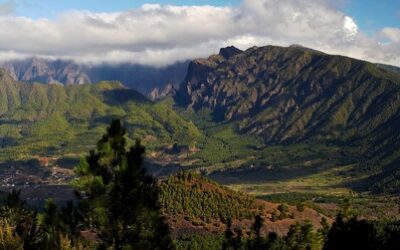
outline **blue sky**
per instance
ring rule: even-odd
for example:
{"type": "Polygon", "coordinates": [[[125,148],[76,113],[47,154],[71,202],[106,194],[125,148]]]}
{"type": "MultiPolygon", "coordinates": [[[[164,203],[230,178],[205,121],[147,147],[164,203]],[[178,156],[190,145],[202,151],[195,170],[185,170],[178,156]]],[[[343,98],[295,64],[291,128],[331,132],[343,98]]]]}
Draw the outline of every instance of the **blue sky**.
{"type": "Polygon", "coordinates": [[[376,31],[384,27],[400,27],[400,0],[349,0],[343,9],[347,13],[353,18],[358,25],[360,29],[368,33],[376,31]]]}
{"type": "MultiPolygon", "coordinates": [[[[96,12],[109,12],[118,11],[136,8],[146,3],[153,3],[177,5],[203,5],[226,6],[236,6],[240,4],[241,0],[177,0],[173,1],[159,0],[119,0],[115,1],[107,0],[21,0],[0,0],[0,3],[14,3],[15,11],[15,15],[25,16],[35,18],[50,18],[55,16],[61,12],[73,9],[84,10],[88,10],[96,12]]],[[[370,34],[384,27],[400,27],[400,0],[345,0],[340,9],[353,18],[361,30],[370,34]]]]}

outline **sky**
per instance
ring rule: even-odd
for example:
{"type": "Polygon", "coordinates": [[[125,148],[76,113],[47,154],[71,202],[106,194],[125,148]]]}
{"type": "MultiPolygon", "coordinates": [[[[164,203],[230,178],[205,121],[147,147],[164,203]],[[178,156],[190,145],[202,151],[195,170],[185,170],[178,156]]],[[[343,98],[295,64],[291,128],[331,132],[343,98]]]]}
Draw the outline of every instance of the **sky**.
{"type": "Polygon", "coordinates": [[[343,7],[343,10],[351,16],[357,23],[360,29],[368,33],[372,34],[377,31],[385,27],[400,27],[400,0],[351,0],[343,7]]]}
{"type": "Polygon", "coordinates": [[[127,62],[158,66],[163,66],[182,60],[204,57],[217,52],[220,47],[232,45],[244,49],[254,46],[275,45],[286,46],[298,44],[333,54],[339,54],[366,60],[400,66],[400,0],[201,0],[172,1],[158,0],[117,0],[0,0],[0,61],[26,58],[34,56],[55,59],[66,59],[87,64],[109,63],[114,64],[127,62]]]}

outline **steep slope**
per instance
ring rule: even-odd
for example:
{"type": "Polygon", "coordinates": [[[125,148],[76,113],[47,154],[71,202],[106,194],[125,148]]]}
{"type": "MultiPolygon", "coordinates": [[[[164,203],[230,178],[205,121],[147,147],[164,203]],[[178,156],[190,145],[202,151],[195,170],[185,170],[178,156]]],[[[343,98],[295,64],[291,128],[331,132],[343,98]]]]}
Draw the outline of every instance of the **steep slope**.
{"type": "Polygon", "coordinates": [[[266,144],[321,143],[346,147],[347,153],[359,158],[363,168],[374,171],[389,170],[386,166],[395,164],[398,169],[400,138],[397,129],[400,125],[400,74],[390,71],[371,63],[340,56],[334,56],[298,46],[284,47],[268,46],[259,48],[255,47],[242,52],[237,51],[227,58],[221,50],[220,54],[211,56],[207,59],[199,59],[191,62],[186,78],[175,98],[180,105],[196,111],[211,110],[214,121],[223,121],[236,124],[241,133],[260,136],[266,144]]]}
{"type": "Polygon", "coordinates": [[[183,119],[168,107],[162,104],[153,103],[135,90],[127,89],[119,82],[102,82],[97,84],[64,86],[39,84],[23,84],[15,81],[3,70],[0,75],[0,160],[14,160],[30,158],[34,155],[49,155],[65,153],[77,153],[86,152],[88,146],[92,147],[96,140],[100,137],[110,120],[114,118],[122,118],[129,131],[129,139],[141,138],[149,149],[163,148],[174,143],[181,145],[190,145],[202,134],[193,124],[183,119]]]}
{"type": "Polygon", "coordinates": [[[6,69],[15,80],[32,83],[37,82],[51,84],[64,84],[62,85],[93,83],[101,81],[118,81],[122,83],[126,86],[137,90],[147,96],[154,88],[163,89],[169,84],[177,88],[184,78],[187,70],[188,62],[180,62],[164,67],[154,67],[127,63],[114,65],[103,64],[99,65],[80,65],[72,61],[60,60],[50,60],[39,58],[30,58],[23,60],[9,61],[0,66],[1,68],[6,69]]]}
{"type": "Polygon", "coordinates": [[[244,120],[239,124],[243,131],[260,135],[267,141],[273,142],[297,141],[302,139],[315,138],[331,139],[344,138],[353,139],[357,136],[368,134],[392,119],[396,119],[398,114],[396,108],[399,104],[400,76],[380,69],[369,63],[339,56],[332,56],[307,49],[297,47],[283,48],[270,46],[250,49],[226,60],[222,55],[213,56],[206,60],[197,60],[191,63],[187,77],[180,91],[180,96],[186,106],[197,110],[208,108],[212,110],[215,119],[231,121],[244,120]],[[361,132],[355,133],[356,128],[361,132]]]}

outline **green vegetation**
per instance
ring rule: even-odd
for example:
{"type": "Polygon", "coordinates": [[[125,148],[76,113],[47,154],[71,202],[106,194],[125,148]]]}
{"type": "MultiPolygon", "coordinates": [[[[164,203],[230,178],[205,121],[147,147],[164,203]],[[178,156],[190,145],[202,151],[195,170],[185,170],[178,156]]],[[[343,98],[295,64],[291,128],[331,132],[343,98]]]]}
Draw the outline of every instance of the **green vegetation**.
{"type": "Polygon", "coordinates": [[[223,243],[224,239],[222,235],[203,235],[205,236],[197,235],[194,235],[190,236],[184,236],[180,237],[175,240],[176,248],[176,250],[205,250],[203,249],[212,250],[220,250],[223,243]]]}
{"type": "Polygon", "coordinates": [[[219,237],[203,237],[195,236],[178,239],[179,249],[190,249],[189,241],[196,247],[193,249],[205,249],[198,247],[207,246],[207,249],[244,249],[252,250],[271,249],[289,250],[308,249],[312,250],[349,249],[365,249],[369,250],[397,249],[400,237],[400,221],[369,221],[357,219],[357,217],[348,214],[349,210],[345,210],[339,213],[331,228],[325,221],[321,229],[315,229],[310,222],[296,223],[291,226],[287,234],[283,237],[279,237],[274,233],[270,233],[265,236],[260,233],[263,223],[261,217],[256,217],[253,224],[252,231],[248,234],[239,228],[233,228],[229,219],[222,244],[219,237]]]}
{"type": "MultiPolygon", "coordinates": [[[[286,235],[280,236],[272,232],[267,234],[263,233],[264,221],[261,216],[255,216],[251,231],[246,231],[239,227],[233,227],[230,219],[227,220],[227,225],[224,234],[194,235],[180,236],[174,240],[174,248],[179,250],[188,249],[235,249],[252,250],[271,249],[290,250],[307,249],[314,250],[347,249],[386,250],[397,249],[400,237],[400,222],[395,220],[389,221],[370,221],[359,219],[354,215],[349,207],[345,207],[343,211],[338,214],[332,226],[323,221],[321,229],[315,229],[311,223],[307,221],[291,225],[286,235]]],[[[70,205],[60,210],[50,200],[46,203],[44,210],[40,213],[27,209],[19,198],[19,193],[14,192],[8,196],[0,207],[1,211],[0,218],[0,246],[5,249],[96,249],[96,241],[88,241],[80,237],[76,227],[80,225],[83,220],[78,215],[76,207],[70,205]],[[72,219],[79,219],[78,222],[72,219]]],[[[142,247],[139,249],[156,249],[151,247],[142,247]]],[[[149,219],[145,216],[144,220],[149,219]]]]}
{"type": "Polygon", "coordinates": [[[168,227],[159,213],[158,198],[159,191],[154,178],[147,174],[143,166],[143,156],[145,149],[138,141],[126,151],[126,130],[122,126],[120,120],[114,120],[103,137],[97,144],[97,150],[92,152],[79,164],[75,170],[78,176],[74,183],[77,188],[81,191],[82,203],[87,206],[86,219],[93,225],[90,229],[95,231],[101,241],[100,245],[104,248],[112,247],[117,250],[122,249],[172,249],[172,242],[169,235],[168,227]]]}
{"type": "Polygon", "coordinates": [[[0,161],[11,160],[31,159],[34,155],[46,155],[80,154],[95,144],[97,138],[105,132],[106,125],[115,117],[122,118],[127,129],[128,136],[131,141],[137,138],[143,138],[143,143],[151,150],[163,150],[168,145],[175,143],[182,145],[192,145],[202,136],[201,132],[190,122],[182,118],[170,108],[164,105],[150,102],[144,96],[133,90],[127,89],[117,82],[103,82],[91,85],[67,86],[32,84],[24,84],[13,81],[6,73],[2,72],[0,78],[0,139],[0,161]]]}
{"type": "Polygon", "coordinates": [[[231,250],[229,249],[254,250],[273,249],[288,250],[303,249],[318,250],[322,249],[324,242],[324,230],[315,230],[310,223],[306,222],[301,224],[299,223],[293,225],[286,236],[282,237],[278,237],[275,233],[271,233],[265,237],[257,234],[257,229],[255,226],[250,234],[246,236],[240,228],[233,229],[229,224],[224,236],[190,236],[177,239],[177,249],[201,249],[218,250],[222,249],[231,250]]]}
{"type": "Polygon", "coordinates": [[[228,218],[243,219],[247,218],[249,219],[254,217],[258,210],[255,202],[255,198],[238,192],[234,192],[206,178],[194,173],[186,172],[182,172],[170,177],[161,183],[161,188],[160,203],[164,213],[173,217],[179,215],[183,215],[189,220],[194,220],[200,218],[205,222],[209,223],[215,220],[226,222],[228,218]]]}
{"type": "Polygon", "coordinates": [[[247,185],[242,190],[257,190],[260,194],[269,192],[273,189],[280,189],[300,191],[346,193],[350,190],[371,190],[377,193],[395,193],[400,190],[398,178],[399,140],[396,130],[399,85],[398,74],[370,63],[337,56],[332,56],[307,49],[295,47],[285,48],[270,46],[241,52],[235,49],[234,54],[241,53],[240,57],[213,56],[206,60],[195,60],[189,69],[187,81],[174,98],[167,98],[157,103],[151,102],[134,90],[127,89],[117,82],[102,82],[94,85],[74,86],[64,86],[16,83],[6,72],[1,72],[0,97],[0,162],[22,160],[53,155],[79,158],[82,152],[94,145],[97,137],[104,133],[106,124],[117,116],[124,121],[130,142],[141,137],[145,146],[162,165],[175,165],[173,171],[178,168],[200,171],[223,183],[247,185]],[[189,93],[184,92],[187,86],[193,90],[189,93]],[[277,183],[271,189],[270,183],[277,183]]]}
{"type": "Polygon", "coordinates": [[[56,205],[50,200],[47,201],[42,212],[30,209],[21,201],[19,192],[11,192],[0,204],[0,243],[1,249],[66,249],[77,249],[90,248],[92,244],[79,237],[79,230],[77,226],[81,221],[75,208],[70,204],[69,209],[58,210],[56,205]]]}
{"type": "Polygon", "coordinates": [[[282,202],[294,205],[308,201],[312,200],[317,203],[333,203],[340,204],[344,202],[346,198],[341,196],[333,196],[317,194],[309,193],[280,193],[276,194],[272,194],[263,196],[259,196],[259,198],[264,199],[268,201],[278,203],[282,203],[282,202]]]}
{"type": "Polygon", "coordinates": [[[122,127],[120,120],[113,120],[105,135],[98,141],[96,150],[92,150],[89,154],[75,169],[78,176],[74,183],[78,190],[77,194],[79,198],[77,206],[70,202],[60,210],[50,198],[40,213],[34,210],[28,209],[20,198],[20,192],[13,191],[5,198],[0,207],[0,245],[5,249],[99,249],[174,249],[173,243],[169,233],[169,228],[160,213],[158,202],[159,189],[156,181],[152,176],[147,174],[143,166],[144,147],[138,141],[126,151],[126,129],[122,127]],[[84,237],[81,232],[89,232],[91,237],[84,237]]]}
{"type": "Polygon", "coordinates": [[[309,207],[322,214],[332,217],[337,213],[339,209],[348,205],[351,205],[353,212],[361,217],[377,220],[384,219],[400,218],[398,211],[398,198],[395,196],[377,196],[365,194],[360,194],[354,193],[343,195],[331,195],[315,193],[308,193],[291,192],[287,193],[282,193],[263,195],[256,197],[274,203],[284,203],[296,206],[301,209],[305,207],[309,207]]]}

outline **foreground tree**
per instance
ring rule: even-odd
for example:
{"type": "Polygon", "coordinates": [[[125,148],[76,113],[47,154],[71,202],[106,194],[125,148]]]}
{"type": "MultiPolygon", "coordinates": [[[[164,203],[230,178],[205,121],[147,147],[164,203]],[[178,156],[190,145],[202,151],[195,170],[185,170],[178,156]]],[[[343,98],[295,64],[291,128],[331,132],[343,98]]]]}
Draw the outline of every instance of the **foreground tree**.
{"type": "Polygon", "coordinates": [[[14,239],[10,239],[10,244],[15,246],[13,240],[17,239],[21,241],[23,249],[38,249],[39,236],[39,227],[37,221],[37,211],[29,209],[25,207],[25,202],[21,198],[21,192],[14,190],[8,194],[0,203],[0,225],[1,229],[0,244],[1,245],[0,249],[15,249],[11,247],[10,248],[4,247],[8,244],[6,239],[11,235],[10,232],[12,232],[14,239]]]}
{"type": "Polygon", "coordinates": [[[263,226],[263,222],[264,223],[263,219],[260,215],[256,215],[254,222],[252,226],[252,231],[255,237],[255,242],[253,246],[251,247],[254,249],[262,249],[262,243],[261,230],[263,226]]]}
{"type": "Polygon", "coordinates": [[[82,202],[86,203],[88,223],[96,232],[101,242],[103,248],[110,247],[117,249],[171,249],[172,245],[168,227],[159,211],[158,198],[159,191],[156,181],[152,176],[147,174],[143,165],[143,156],[145,149],[138,140],[127,152],[125,136],[126,132],[119,120],[114,120],[103,137],[97,144],[97,150],[92,150],[86,158],[79,165],[75,170],[78,176],[75,184],[81,192],[82,202]]]}
{"type": "Polygon", "coordinates": [[[232,229],[232,221],[229,217],[227,220],[227,226],[226,230],[224,234],[225,238],[225,240],[223,243],[223,247],[222,245],[223,250],[227,250],[234,249],[234,233],[232,229]]]}

